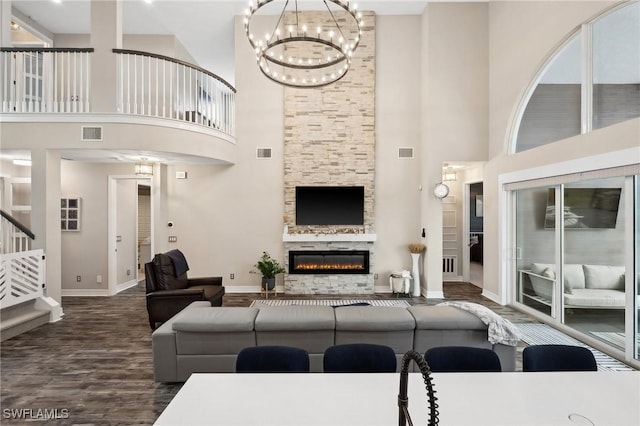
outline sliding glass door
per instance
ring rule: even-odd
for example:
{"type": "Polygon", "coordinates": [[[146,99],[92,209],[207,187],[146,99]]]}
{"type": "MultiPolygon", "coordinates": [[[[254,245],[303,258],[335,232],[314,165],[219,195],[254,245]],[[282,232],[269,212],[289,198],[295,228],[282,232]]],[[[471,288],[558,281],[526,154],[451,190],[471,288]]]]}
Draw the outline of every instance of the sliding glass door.
{"type": "Polygon", "coordinates": [[[518,287],[516,293],[517,301],[529,307],[552,317],[556,317],[555,289],[556,251],[556,232],[553,225],[555,191],[555,187],[537,187],[515,191],[516,203],[516,266],[518,287]]]}
{"type": "Polygon", "coordinates": [[[565,325],[616,350],[626,353],[629,358],[640,360],[640,180],[639,175],[619,175],[609,171],[540,179],[539,187],[532,181],[510,185],[514,207],[514,226],[515,258],[514,263],[515,303],[532,313],[549,317],[551,322],[565,325]]]}
{"type": "Polygon", "coordinates": [[[562,185],[563,201],[563,234],[562,238],[563,254],[563,323],[589,336],[597,339],[622,351],[625,349],[625,251],[626,243],[631,236],[626,228],[625,205],[625,177],[615,177],[603,179],[587,180],[562,185]]]}

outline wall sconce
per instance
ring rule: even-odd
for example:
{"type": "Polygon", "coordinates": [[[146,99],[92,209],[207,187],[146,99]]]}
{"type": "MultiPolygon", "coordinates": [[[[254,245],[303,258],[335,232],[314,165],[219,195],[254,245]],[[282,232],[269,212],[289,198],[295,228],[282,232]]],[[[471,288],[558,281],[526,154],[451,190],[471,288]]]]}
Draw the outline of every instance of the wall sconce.
{"type": "Polygon", "coordinates": [[[140,161],[140,162],[135,163],[134,170],[136,175],[141,176],[152,176],[153,174],[153,163],[148,162],[144,161],[140,161]]]}

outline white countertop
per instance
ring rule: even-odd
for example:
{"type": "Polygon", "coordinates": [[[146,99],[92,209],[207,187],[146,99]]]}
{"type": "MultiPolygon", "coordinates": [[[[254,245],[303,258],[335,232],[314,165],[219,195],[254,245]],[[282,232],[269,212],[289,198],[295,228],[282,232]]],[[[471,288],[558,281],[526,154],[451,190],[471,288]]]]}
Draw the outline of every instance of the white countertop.
{"type": "MultiPolygon", "coordinates": [[[[399,389],[399,373],[373,374],[339,374],[319,373],[297,374],[247,374],[222,373],[218,374],[193,374],[158,419],[156,425],[359,425],[366,426],[398,424],[397,396],[399,389]]],[[[458,425],[565,425],[586,424],[584,417],[596,425],[640,425],[640,371],[626,372],[492,373],[434,373],[434,388],[438,398],[440,424],[445,426],[458,425]]],[[[419,374],[411,373],[409,377],[409,410],[414,424],[426,424],[428,409],[424,382],[419,374]]]]}

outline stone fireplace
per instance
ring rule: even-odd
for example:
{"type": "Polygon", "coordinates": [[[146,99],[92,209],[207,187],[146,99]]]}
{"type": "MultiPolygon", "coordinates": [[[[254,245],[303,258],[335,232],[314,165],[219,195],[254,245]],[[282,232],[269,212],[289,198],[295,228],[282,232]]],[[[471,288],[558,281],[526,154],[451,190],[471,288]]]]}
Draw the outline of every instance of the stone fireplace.
{"type": "MultiPolygon", "coordinates": [[[[317,90],[284,89],[284,235],[285,261],[284,292],[294,294],[374,294],[374,243],[376,239],[374,217],[375,183],[375,15],[371,12],[363,12],[362,40],[354,54],[350,70],[340,81],[317,90]],[[362,187],[360,222],[320,221],[296,220],[296,193],[300,187],[362,187]],[[297,271],[289,258],[291,251],[337,251],[341,252],[354,251],[368,252],[370,268],[355,272],[348,270],[317,270],[312,273],[297,271]]],[[[306,11],[305,14],[323,13],[306,11]]]]}

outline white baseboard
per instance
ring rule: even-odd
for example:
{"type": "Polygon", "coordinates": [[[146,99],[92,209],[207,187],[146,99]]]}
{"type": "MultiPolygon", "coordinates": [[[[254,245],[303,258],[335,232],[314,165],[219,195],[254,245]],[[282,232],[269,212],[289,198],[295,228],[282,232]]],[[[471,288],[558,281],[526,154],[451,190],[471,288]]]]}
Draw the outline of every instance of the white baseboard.
{"type": "Polygon", "coordinates": [[[130,288],[137,286],[138,282],[136,278],[127,282],[117,284],[116,289],[116,293],[118,293],[130,288]]]}
{"type": "Polygon", "coordinates": [[[502,303],[501,298],[496,294],[485,289],[484,288],[481,295],[487,298],[500,305],[504,305],[504,303],[502,303]]]}
{"type": "Polygon", "coordinates": [[[443,276],[443,281],[450,282],[464,282],[463,277],[459,275],[446,275],[448,276],[443,276]]]}
{"type": "MultiPolygon", "coordinates": [[[[258,293],[262,290],[260,285],[251,285],[249,286],[225,286],[225,293],[258,293]]],[[[277,292],[282,294],[283,289],[276,285],[277,292]]]]}
{"type": "Polygon", "coordinates": [[[424,288],[422,293],[423,293],[427,299],[444,299],[444,295],[443,291],[426,291],[425,293],[424,288]]]}
{"type": "Polygon", "coordinates": [[[109,296],[108,289],[62,289],[62,297],[103,297],[109,296]]]}

